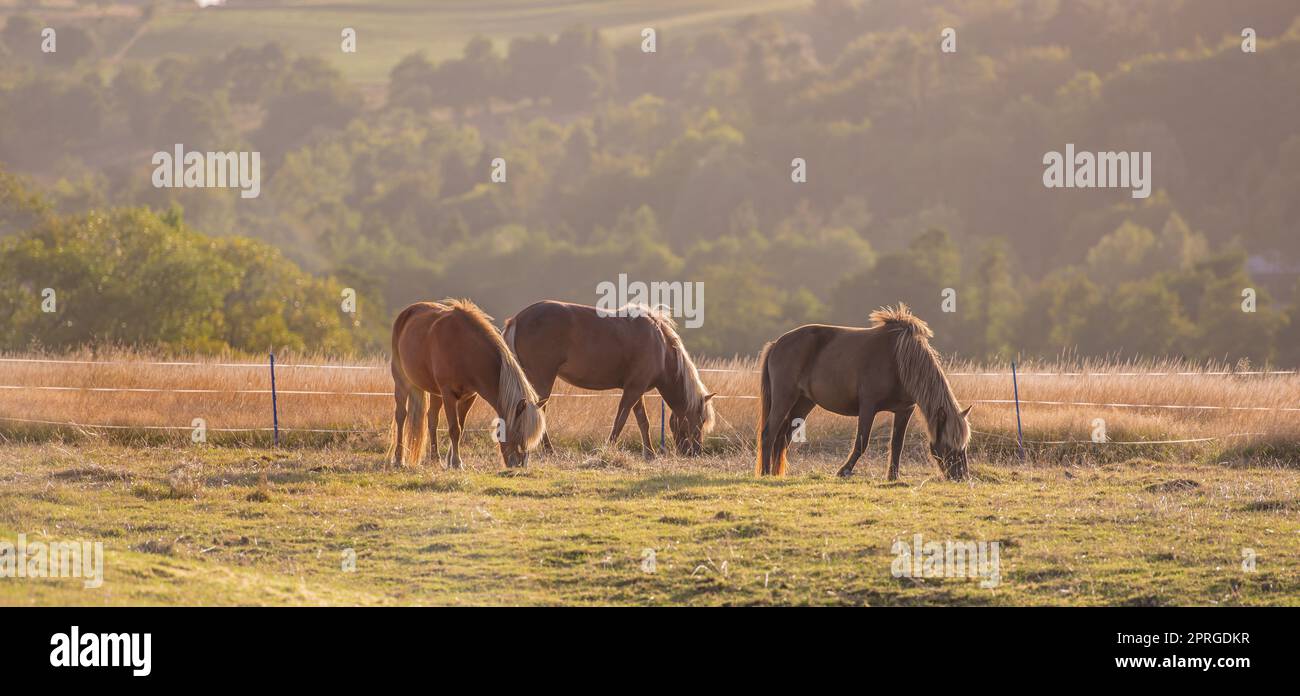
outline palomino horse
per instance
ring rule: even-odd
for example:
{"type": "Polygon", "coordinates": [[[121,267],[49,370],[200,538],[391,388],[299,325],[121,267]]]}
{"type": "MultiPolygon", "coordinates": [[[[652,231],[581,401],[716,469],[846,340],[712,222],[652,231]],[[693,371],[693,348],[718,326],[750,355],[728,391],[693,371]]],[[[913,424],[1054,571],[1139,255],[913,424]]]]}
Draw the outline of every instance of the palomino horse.
{"type": "Polygon", "coordinates": [[[858,416],[857,435],[850,455],[838,473],[843,477],[849,476],[867,444],[875,415],[882,410],[894,412],[888,480],[897,480],[904,437],[914,406],[919,406],[927,423],[931,455],[947,478],[962,479],[967,475],[966,449],[970,434],[968,422],[969,407],[961,411],[929,340],[934,333],[902,303],[898,309],[884,308],[871,312],[872,327],[868,329],[809,324],[790,331],[765,347],[761,359],[761,403],[758,427],[757,475],[784,475],[786,468],[786,453],[791,440],[793,419],[804,419],[815,405],[845,416],[858,416]]]}
{"type": "MultiPolygon", "coordinates": [[[[697,456],[702,450],[703,437],[713,427],[714,415],[711,398],[668,313],[642,306],[628,306],[613,315],[591,306],[544,300],[529,306],[505,322],[505,338],[544,402],[550,396],[556,377],[581,388],[595,390],[622,389],[622,395],[608,442],[615,443],[631,411],[637,417],[644,454],[651,459],[655,455],[642,396],[652,388],[656,388],[672,412],[670,424],[678,453],[697,456]]],[[[549,451],[553,449],[546,435],[542,446],[549,451]]]]}
{"type": "Polygon", "coordinates": [[[466,414],[479,395],[496,411],[501,423],[497,438],[504,463],[509,467],[526,465],[528,451],[536,446],[544,433],[545,422],[538,399],[519,365],[490,320],[477,306],[466,300],[448,300],[441,303],[424,302],[412,304],[399,314],[393,325],[391,369],[394,381],[395,412],[392,443],[389,450],[393,463],[402,464],[404,447],[416,464],[422,461],[428,442],[434,459],[438,457],[437,433],[439,408],[445,409],[448,422],[450,445],[446,464],[451,468],[462,468],[459,447],[466,414]],[[427,440],[423,423],[428,409],[427,440]]]}

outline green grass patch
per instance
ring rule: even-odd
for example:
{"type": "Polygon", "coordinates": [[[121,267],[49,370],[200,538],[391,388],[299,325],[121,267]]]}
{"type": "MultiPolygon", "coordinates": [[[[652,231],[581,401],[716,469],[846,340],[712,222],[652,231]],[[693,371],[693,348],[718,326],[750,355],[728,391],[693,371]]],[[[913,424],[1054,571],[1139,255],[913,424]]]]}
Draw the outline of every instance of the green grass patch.
{"type": "Polygon", "coordinates": [[[106,555],[104,585],[93,590],[72,579],[0,579],[0,604],[400,604],[983,605],[1236,605],[1300,603],[1300,573],[1292,561],[1300,534],[1300,472],[1292,468],[1235,468],[1137,458],[1103,465],[1049,466],[1015,459],[977,462],[973,481],[947,482],[914,452],[905,458],[900,482],[885,482],[883,453],[871,452],[848,481],[834,477],[840,457],[807,453],[792,459],[792,476],[757,481],[748,455],[643,461],[636,454],[570,451],[533,459],[529,469],[506,472],[486,444],[468,448],[464,472],[436,466],[393,468],[371,452],[160,447],[0,445],[0,539],[102,541],[106,555]],[[973,577],[894,577],[894,542],[929,541],[999,542],[1001,583],[988,589],[973,577]],[[1254,573],[1241,568],[1246,550],[1255,555],[1254,573]],[[618,466],[590,466],[592,458],[618,466]]]}

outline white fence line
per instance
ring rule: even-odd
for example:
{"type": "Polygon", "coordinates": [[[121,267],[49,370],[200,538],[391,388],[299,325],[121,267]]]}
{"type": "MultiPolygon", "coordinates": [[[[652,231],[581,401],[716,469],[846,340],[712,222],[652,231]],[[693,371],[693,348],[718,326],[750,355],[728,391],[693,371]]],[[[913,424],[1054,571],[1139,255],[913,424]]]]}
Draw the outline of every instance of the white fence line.
{"type": "MultiPolygon", "coordinates": [[[[1019,377],[1143,377],[1247,376],[1271,376],[1300,375],[1300,370],[1269,370],[1241,371],[1219,370],[1213,371],[1090,372],[1018,372],[1019,377]]],[[[142,366],[169,366],[256,369],[269,369],[269,363],[178,361],[83,360],[31,358],[0,358],[0,363],[142,366]]],[[[276,363],[276,369],[389,370],[387,365],[295,364],[276,363]]],[[[947,376],[1012,377],[1011,372],[971,372],[951,371],[947,376]]],[[[759,374],[759,370],[714,368],[698,368],[700,373],[743,374],[759,374]]]]}
{"type": "MultiPolygon", "coordinates": [[[[41,424],[80,428],[138,430],[194,431],[199,428],[193,426],[126,425],[122,424],[89,424],[70,421],[57,421],[0,416],[0,420],[25,423],[41,424]]],[[[378,433],[386,431],[379,429],[327,429],[295,428],[279,427],[280,432],[353,433],[378,433]]],[[[275,429],[271,427],[255,427],[237,428],[209,427],[205,426],[203,430],[214,432],[271,432],[275,429]]]]}
{"type": "MultiPolygon", "coordinates": [[[[155,393],[271,395],[272,389],[222,389],[143,387],[87,387],[52,385],[7,385],[0,385],[0,390],[23,390],[102,393],[155,393]]],[[[1081,406],[1097,408],[1169,409],[1178,410],[1271,412],[1285,413],[1300,412],[1300,407],[1241,406],[1057,401],[1021,399],[1020,405],[1061,406],[1081,406]]],[[[183,361],[105,361],[29,358],[0,358],[0,363],[204,367],[252,369],[270,369],[269,364],[183,361]]],[[[1233,376],[1237,375],[1266,376],[1297,375],[1297,371],[1270,370],[1266,371],[1143,372],[1020,372],[1019,377],[1233,376]]],[[[0,416],[0,420],[69,427],[135,430],[194,430],[192,426],[170,426],[91,424],[0,416]]],[[[1147,441],[1107,441],[1099,443],[1090,440],[1026,441],[1035,444],[1116,444],[1123,445],[1196,443],[1262,434],[1258,433],[1235,433],[1216,437],[1147,441]]],[[[392,392],[275,389],[275,395],[353,396],[392,398],[392,392]]],[[[289,369],[384,370],[386,366],[305,364],[277,364],[276,368],[289,369]]],[[[341,433],[381,433],[385,430],[367,429],[295,428],[285,427],[278,430],[290,432],[341,433]]],[[[610,391],[599,393],[554,393],[551,398],[617,398],[621,393],[610,391]]],[[[214,432],[273,432],[274,427],[232,428],[206,428],[214,432]]],[[[1011,377],[1012,373],[990,372],[949,372],[949,376],[1011,377]]],[[[758,374],[757,370],[736,370],[716,368],[700,368],[703,373],[758,374]]],[[[970,402],[999,405],[1016,404],[1014,399],[977,399],[970,402]]],[[[755,395],[717,395],[717,399],[752,400],[761,398],[755,395]]],[[[1001,435],[983,432],[979,434],[1009,439],[1001,435]]],[[[646,393],[649,398],[662,398],[656,393],[646,393]]]]}
{"type": "MultiPolygon", "coordinates": [[[[273,391],[269,389],[200,389],[136,387],[90,387],[39,385],[0,385],[0,390],[74,391],[110,393],[115,392],[142,393],[222,394],[270,395],[273,391]]],[[[322,395],[378,397],[393,398],[393,392],[359,392],[316,390],[289,390],[276,388],[275,395],[322,395]]],[[[597,393],[553,393],[550,397],[581,398],[618,398],[622,393],[615,391],[597,393]]],[[[713,398],[726,399],[755,399],[759,397],[748,395],[718,395],[713,398]]],[[[646,397],[659,398],[659,394],[647,392],[646,397]]]]}
{"type": "MultiPolygon", "coordinates": [[[[1058,406],[1084,406],[1110,408],[1137,408],[1160,409],[1197,410],[1259,411],[1268,412],[1300,412],[1300,407],[1229,406],[1211,405],[1148,404],[1119,403],[1034,400],[1020,399],[1019,404],[1058,406]]],[[[1008,404],[1013,404],[1017,401],[1010,399],[984,399],[982,400],[973,400],[969,403],[1008,404]]]]}
{"type": "MultiPolygon", "coordinates": [[[[240,363],[218,362],[183,361],[78,360],[23,358],[0,358],[0,363],[62,364],[83,365],[156,366],[165,366],[237,368],[256,368],[269,370],[269,363],[240,363]]],[[[387,369],[387,366],[345,365],[309,364],[286,364],[276,363],[276,369],[285,368],[337,369],[342,370],[378,370],[387,369]]]]}
{"type": "MultiPolygon", "coordinates": [[[[1023,405],[1068,406],[1083,406],[1103,408],[1128,408],[1151,409],[1251,411],[1262,412],[1300,412],[1300,407],[1199,405],[1108,402],[1083,402],[1021,399],[1019,403],[1023,405]]],[[[88,387],[41,385],[0,385],[0,390],[75,391],[110,393],[116,392],[141,393],[220,394],[269,395],[273,391],[269,389],[205,389],[130,387],[88,387]]],[[[312,395],[357,396],[392,398],[392,392],[354,392],[344,391],[275,389],[276,395],[312,395]]],[[[553,393],[550,398],[617,398],[622,395],[616,390],[598,393],[553,393]]],[[[1012,404],[1017,403],[1012,399],[974,399],[967,403],[1012,404]]],[[[761,397],[754,395],[716,395],[716,399],[753,400],[761,397]]],[[[645,395],[650,398],[662,398],[656,393],[649,392],[645,395]]]]}

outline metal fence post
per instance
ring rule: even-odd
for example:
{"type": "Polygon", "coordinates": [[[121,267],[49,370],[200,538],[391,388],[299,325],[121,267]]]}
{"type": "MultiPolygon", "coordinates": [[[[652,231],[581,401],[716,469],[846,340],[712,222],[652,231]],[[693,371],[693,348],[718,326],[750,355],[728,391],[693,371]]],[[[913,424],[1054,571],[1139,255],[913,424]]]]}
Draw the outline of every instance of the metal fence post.
{"type": "Polygon", "coordinates": [[[1016,364],[1014,360],[1011,363],[1013,382],[1013,392],[1016,410],[1018,439],[1019,455],[1023,462],[1025,454],[1023,444],[1023,434],[1021,420],[1021,413],[1018,395],[1018,382],[1016,364]]]}
{"type": "Polygon", "coordinates": [[[278,448],[279,442],[278,419],[278,407],[276,391],[275,366],[275,360],[274,353],[270,351],[270,367],[271,389],[273,412],[273,446],[278,448]]]}

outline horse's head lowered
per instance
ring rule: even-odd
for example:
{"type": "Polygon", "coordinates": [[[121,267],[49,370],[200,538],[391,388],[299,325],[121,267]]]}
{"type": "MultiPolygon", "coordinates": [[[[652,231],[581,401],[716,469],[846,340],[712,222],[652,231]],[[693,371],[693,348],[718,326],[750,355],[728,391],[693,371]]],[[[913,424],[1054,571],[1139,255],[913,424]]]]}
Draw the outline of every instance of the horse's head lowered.
{"type": "Polygon", "coordinates": [[[702,453],[704,436],[711,431],[714,423],[715,415],[711,400],[716,394],[707,392],[687,401],[686,405],[672,412],[669,421],[677,453],[684,456],[697,456],[702,453]]]}
{"type": "Polygon", "coordinates": [[[959,413],[957,418],[950,421],[941,411],[935,418],[929,453],[946,478],[953,480],[964,480],[968,474],[968,462],[966,450],[970,435],[970,431],[968,419],[972,405],[959,413]]]}
{"type": "Polygon", "coordinates": [[[542,411],[545,401],[539,402],[534,398],[518,398],[504,423],[504,437],[499,444],[502,456],[507,467],[521,467],[527,465],[529,452],[538,445],[545,430],[545,418],[542,411]]]}

